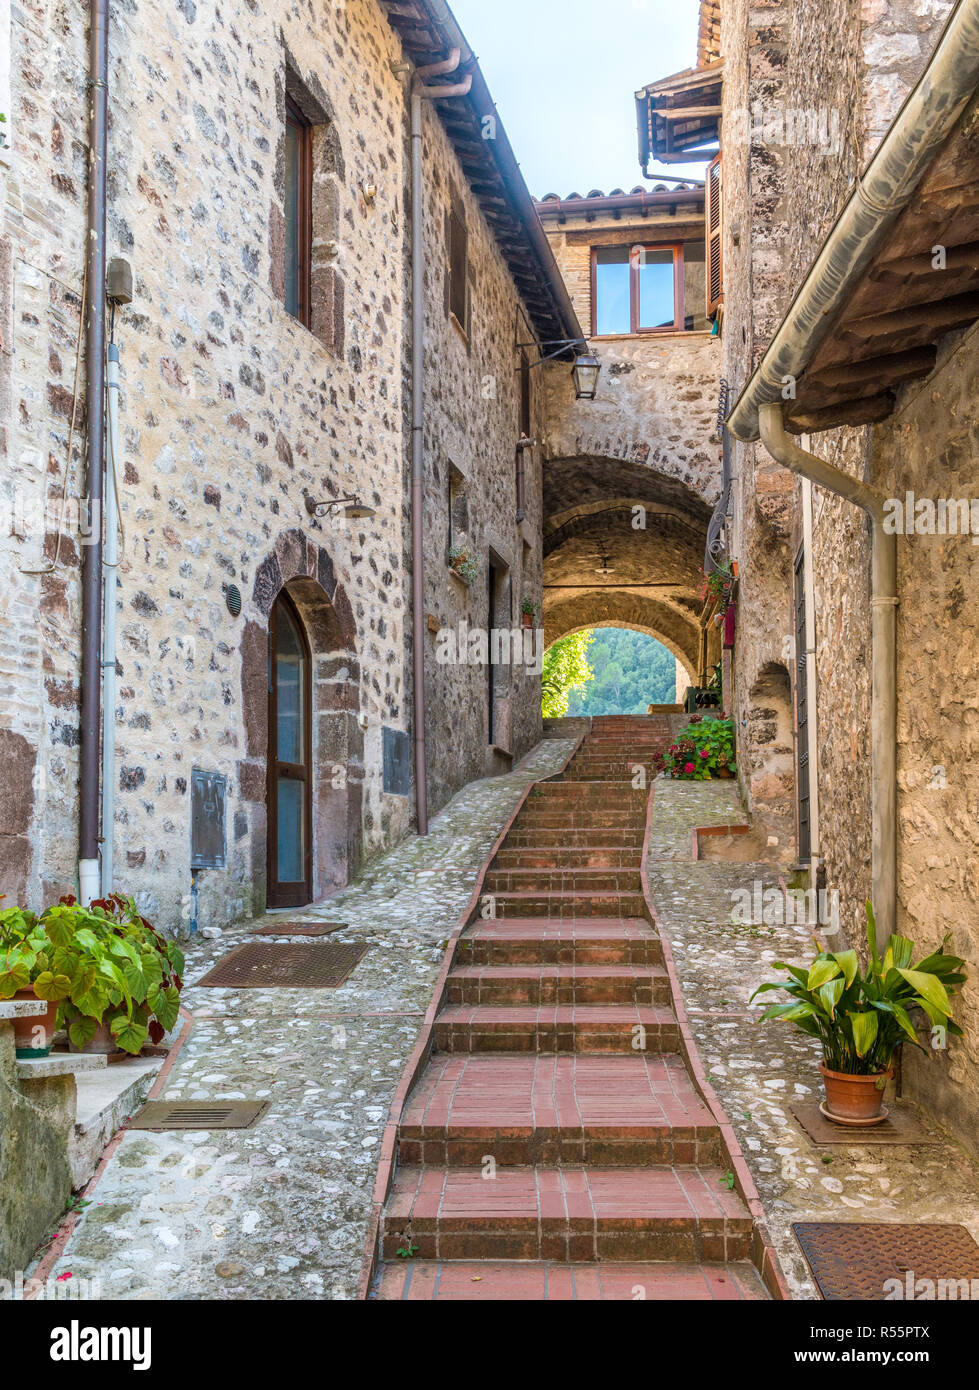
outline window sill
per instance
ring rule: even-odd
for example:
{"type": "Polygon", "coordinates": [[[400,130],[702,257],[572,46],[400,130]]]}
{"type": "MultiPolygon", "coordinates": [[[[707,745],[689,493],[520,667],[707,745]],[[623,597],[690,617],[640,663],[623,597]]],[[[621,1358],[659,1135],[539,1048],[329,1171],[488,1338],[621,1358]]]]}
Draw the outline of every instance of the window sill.
{"type": "Polygon", "coordinates": [[[450,311],[449,317],[450,322],[468,350],[470,343],[470,339],[469,335],[454,313],[450,311]]]}
{"type": "Polygon", "coordinates": [[[472,585],[459,575],[457,571],[452,566],[447,564],[446,568],[450,576],[463,591],[468,595],[471,591],[472,585]]]}

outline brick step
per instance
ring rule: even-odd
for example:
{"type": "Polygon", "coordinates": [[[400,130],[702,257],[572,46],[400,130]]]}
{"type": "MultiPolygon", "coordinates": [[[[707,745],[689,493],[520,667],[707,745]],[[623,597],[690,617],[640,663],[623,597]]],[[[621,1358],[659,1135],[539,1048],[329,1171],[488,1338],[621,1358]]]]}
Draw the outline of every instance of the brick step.
{"type": "Polygon", "coordinates": [[[513,828],[507,838],[507,844],[514,832],[521,834],[528,831],[555,830],[566,832],[623,830],[644,833],[646,814],[645,806],[634,810],[625,810],[617,808],[582,806],[573,810],[557,808],[524,808],[519,812],[513,828]]]}
{"type": "Polygon", "coordinates": [[[556,918],[626,917],[631,918],[641,917],[646,912],[645,899],[641,893],[585,893],[557,892],[544,894],[507,892],[492,894],[497,918],[531,917],[556,918]]]}
{"type": "Polygon", "coordinates": [[[601,1301],[634,1300],[683,1302],[768,1300],[769,1296],[754,1267],[746,1262],[723,1264],[656,1263],[568,1264],[537,1261],[429,1261],[417,1259],[382,1265],[374,1298],[384,1301],[601,1301]]]}
{"type": "Polygon", "coordinates": [[[382,1259],[396,1258],[398,1248],[412,1247],[420,1260],[558,1260],[570,1263],[641,1260],[730,1263],[749,1256],[752,1221],[739,1195],[727,1188],[720,1168],[573,1167],[497,1168],[494,1178],[486,1178],[483,1169],[406,1168],[399,1168],[383,1219],[382,1259]]]}
{"type": "Polygon", "coordinates": [[[664,967],[655,965],[604,964],[512,964],[496,966],[475,965],[455,967],[447,975],[445,1000],[447,1004],[491,1005],[527,1004],[539,1005],[610,1004],[667,1004],[670,1000],[669,980],[664,967]]]}
{"type": "Polygon", "coordinates": [[[633,868],[638,867],[639,851],[636,846],[622,847],[587,845],[571,846],[558,844],[544,848],[524,847],[510,848],[508,839],[504,848],[499,851],[491,865],[491,871],[539,869],[588,869],[633,868]]]}
{"type": "Polygon", "coordinates": [[[544,828],[521,827],[518,821],[507,834],[504,847],[507,851],[528,847],[538,848],[555,847],[623,847],[641,850],[644,839],[645,826],[637,821],[634,825],[621,827],[571,826],[544,828]]]}
{"type": "Polygon", "coordinates": [[[434,1023],[434,1044],[438,1053],[568,1053],[636,1056],[637,1051],[649,1056],[676,1052],[680,1045],[679,1029],[671,1007],[623,1004],[583,1005],[565,1006],[495,1006],[451,1005],[442,1009],[434,1023]]]}
{"type": "Polygon", "coordinates": [[[540,963],[661,965],[663,960],[662,946],[650,923],[642,919],[597,918],[584,920],[528,919],[511,918],[505,921],[490,919],[472,924],[458,942],[457,961],[460,966],[540,963]]]}
{"type": "Polygon", "coordinates": [[[616,1057],[579,1055],[495,1056],[435,1055],[406,1103],[399,1127],[399,1161],[408,1166],[480,1167],[489,1155],[498,1166],[719,1166],[721,1159],[720,1133],[712,1115],[695,1091],[680,1058],[675,1055],[616,1057]]]}
{"type": "Polygon", "coordinates": [[[557,892],[640,892],[642,887],[641,876],[638,866],[634,864],[629,867],[607,868],[596,867],[588,868],[575,866],[515,868],[490,868],[485,877],[484,888],[487,893],[530,892],[548,893],[557,892]]]}
{"type": "Polygon", "coordinates": [[[567,801],[596,801],[604,799],[616,805],[630,806],[638,802],[645,802],[647,795],[645,791],[632,787],[630,782],[615,779],[607,783],[586,784],[563,781],[539,784],[532,789],[525,804],[530,805],[543,801],[563,804],[567,801]]]}

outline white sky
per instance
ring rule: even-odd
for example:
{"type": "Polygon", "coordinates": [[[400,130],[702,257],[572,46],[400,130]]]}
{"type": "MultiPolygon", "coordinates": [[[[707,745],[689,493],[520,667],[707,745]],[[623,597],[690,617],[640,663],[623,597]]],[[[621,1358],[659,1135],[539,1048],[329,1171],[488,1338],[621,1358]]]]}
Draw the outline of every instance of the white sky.
{"type": "MultiPolygon", "coordinates": [[[[643,85],[695,65],[699,0],[448,0],[477,57],[531,191],[538,198],[549,192],[586,194],[592,189],[631,188],[643,182],[639,165],[634,94],[643,85]]],[[[654,178],[704,177],[702,165],[661,166],[654,178]]]]}

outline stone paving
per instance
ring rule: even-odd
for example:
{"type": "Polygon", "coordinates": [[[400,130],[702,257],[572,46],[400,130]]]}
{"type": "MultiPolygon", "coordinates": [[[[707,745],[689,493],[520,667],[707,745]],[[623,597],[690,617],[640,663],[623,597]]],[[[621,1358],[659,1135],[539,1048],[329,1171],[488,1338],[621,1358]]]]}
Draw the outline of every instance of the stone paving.
{"type": "Polygon", "coordinates": [[[330,941],[366,940],[371,948],[345,984],[334,990],[232,990],[194,987],[209,967],[276,915],[237,924],[217,940],[202,940],[189,947],[184,1003],[196,1020],[160,1100],[269,1099],[272,1108],[252,1131],[125,1133],[53,1274],[97,1281],[107,1299],[349,1299],[355,1295],[384,1123],[395,1087],[418,1033],[450,934],[470,896],[478,871],[527,784],[558,771],[574,744],[566,740],[546,740],[510,775],[469,784],[432,823],[428,838],[407,840],[371,868],[360,883],[316,907],[285,914],[291,920],[331,920],[349,924],[330,941]]]}
{"type": "Polygon", "coordinates": [[[954,1141],[928,1122],[926,1128],[941,1141],[933,1145],[872,1146],[853,1144],[816,1147],[792,1118],[790,1106],[822,1100],[818,1045],[787,1025],[757,1022],[768,996],[749,1007],[749,997],[761,981],[778,976],[770,964],[778,959],[801,964],[813,951],[809,931],[805,926],[736,924],[734,889],[778,886],[779,869],[771,864],[692,862],[692,827],[743,822],[736,782],[685,783],[660,778],[656,783],[648,868],[651,892],[664,931],[671,941],[688,1011],[702,1061],[736,1131],[766,1211],[770,1233],[795,1298],[819,1297],[790,1225],[796,1221],[962,1222],[979,1239],[979,1168],[954,1141]]]}

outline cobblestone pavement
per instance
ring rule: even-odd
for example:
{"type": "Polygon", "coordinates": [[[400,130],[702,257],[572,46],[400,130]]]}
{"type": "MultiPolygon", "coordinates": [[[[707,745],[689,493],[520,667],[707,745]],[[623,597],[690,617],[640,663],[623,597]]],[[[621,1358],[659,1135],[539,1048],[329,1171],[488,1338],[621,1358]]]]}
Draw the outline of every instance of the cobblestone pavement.
{"type": "Polygon", "coordinates": [[[736,782],[684,783],[660,778],[656,784],[648,870],[652,897],[673,949],[693,1032],[705,1067],[737,1133],[766,1211],[769,1228],[795,1298],[819,1297],[790,1225],[797,1220],[961,1222],[979,1239],[979,1168],[953,1140],[929,1123],[926,1128],[941,1142],[919,1146],[814,1146],[791,1115],[791,1105],[822,1100],[818,1045],[787,1025],[757,1022],[767,998],[749,1007],[748,998],[762,980],[777,977],[770,964],[780,959],[802,964],[813,947],[807,927],[735,925],[736,888],[777,887],[779,870],[770,864],[692,862],[691,828],[743,821],[736,782]]]}
{"type": "Polygon", "coordinates": [[[342,921],[348,925],[330,941],[366,940],[371,948],[345,984],[336,990],[235,990],[193,987],[211,965],[275,916],[238,924],[216,941],[203,940],[190,946],[184,1002],[196,1021],[160,1099],[269,1099],[272,1108],[252,1131],[128,1133],[121,1139],[52,1277],[62,1274],[98,1282],[107,1299],[345,1299],[355,1295],[383,1127],[393,1092],[418,1033],[451,931],[472,892],[476,875],[526,784],[559,771],[573,744],[563,739],[542,742],[513,773],[469,785],[433,820],[428,838],[407,840],[370,869],[361,882],[319,906],[289,913],[289,919],[342,921]]]}

